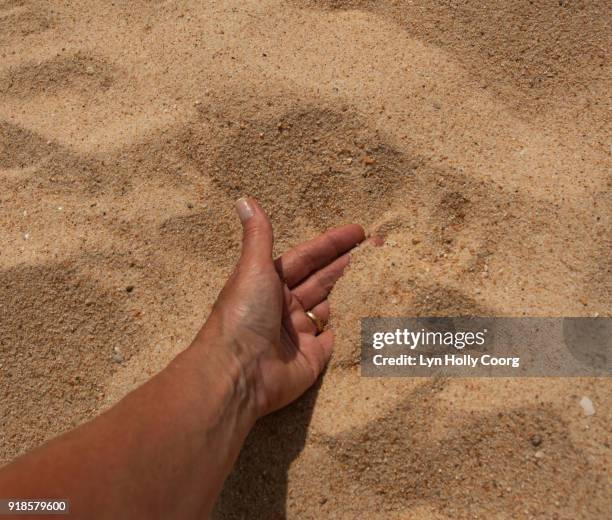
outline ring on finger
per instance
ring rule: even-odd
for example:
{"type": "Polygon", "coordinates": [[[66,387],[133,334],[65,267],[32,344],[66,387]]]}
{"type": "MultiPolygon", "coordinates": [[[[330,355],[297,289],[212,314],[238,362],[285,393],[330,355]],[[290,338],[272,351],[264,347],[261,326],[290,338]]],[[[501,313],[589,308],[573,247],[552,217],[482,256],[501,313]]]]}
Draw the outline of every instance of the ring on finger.
{"type": "Polygon", "coordinates": [[[306,311],[307,316],[312,322],[315,326],[317,330],[317,334],[320,334],[324,329],[324,325],[323,321],[319,318],[311,311],[306,311]]]}

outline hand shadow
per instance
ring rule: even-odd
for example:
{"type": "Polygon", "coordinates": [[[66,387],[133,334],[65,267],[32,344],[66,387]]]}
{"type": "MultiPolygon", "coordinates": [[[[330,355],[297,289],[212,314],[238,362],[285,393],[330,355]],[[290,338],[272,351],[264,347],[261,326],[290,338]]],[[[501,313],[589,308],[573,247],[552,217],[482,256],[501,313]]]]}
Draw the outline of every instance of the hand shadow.
{"type": "Polygon", "coordinates": [[[313,409],[321,383],[321,378],[304,395],[291,405],[259,420],[247,438],[234,469],[228,478],[215,508],[212,519],[285,519],[288,478],[288,472],[290,465],[303,449],[313,409]]]}

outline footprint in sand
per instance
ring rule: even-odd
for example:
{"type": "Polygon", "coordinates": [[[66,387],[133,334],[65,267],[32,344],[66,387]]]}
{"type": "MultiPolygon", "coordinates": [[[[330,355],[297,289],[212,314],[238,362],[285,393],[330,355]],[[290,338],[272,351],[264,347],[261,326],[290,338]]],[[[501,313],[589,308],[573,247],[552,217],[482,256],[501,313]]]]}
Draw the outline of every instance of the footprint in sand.
{"type": "Polygon", "coordinates": [[[383,213],[398,193],[396,189],[412,174],[416,164],[409,158],[401,154],[380,135],[349,109],[341,111],[321,106],[312,105],[295,107],[284,112],[257,119],[243,121],[229,128],[219,128],[218,133],[219,144],[212,153],[209,144],[192,147],[190,160],[202,170],[210,172],[213,183],[233,200],[245,193],[255,196],[270,213],[276,226],[282,226],[301,218],[318,229],[323,229],[334,223],[354,219],[364,214],[363,207],[369,207],[369,214],[383,213]]]}

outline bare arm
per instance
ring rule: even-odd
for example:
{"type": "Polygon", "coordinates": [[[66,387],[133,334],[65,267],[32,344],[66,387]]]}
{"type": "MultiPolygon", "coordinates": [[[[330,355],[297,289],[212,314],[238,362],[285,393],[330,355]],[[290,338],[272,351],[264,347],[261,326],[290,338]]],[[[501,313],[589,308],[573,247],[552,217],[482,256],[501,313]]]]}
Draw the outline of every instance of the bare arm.
{"type": "Polygon", "coordinates": [[[239,264],[220,295],[211,315],[193,343],[164,370],[99,417],[29,453],[0,470],[0,497],[29,498],[68,498],[73,518],[187,519],[208,517],[250,429],[258,418],[291,402],[313,384],[329,359],[333,342],[332,331],[321,332],[304,311],[310,310],[324,323],[330,314],[326,297],[348,262],[346,252],[364,239],[362,227],[354,225],[337,228],[290,251],[274,262],[272,258],[272,230],[267,216],[253,199],[241,199],[237,205],[244,229],[243,250],[239,264]]]}
{"type": "Polygon", "coordinates": [[[205,344],[200,341],[193,344],[158,375],[122,400],[119,404],[89,423],[52,441],[41,448],[19,459],[0,472],[0,488],[3,497],[49,497],[69,499],[73,518],[204,518],[211,508],[246,436],[257,417],[251,393],[247,389],[236,360],[218,355],[226,349],[221,345],[205,344]]]}

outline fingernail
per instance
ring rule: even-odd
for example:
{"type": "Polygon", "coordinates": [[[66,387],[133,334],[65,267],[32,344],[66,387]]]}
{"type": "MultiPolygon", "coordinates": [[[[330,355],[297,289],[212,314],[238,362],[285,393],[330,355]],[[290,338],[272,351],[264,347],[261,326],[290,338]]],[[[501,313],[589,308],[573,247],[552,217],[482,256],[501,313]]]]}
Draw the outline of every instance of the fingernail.
{"type": "Polygon", "coordinates": [[[244,223],[253,216],[254,212],[253,208],[250,202],[247,197],[242,197],[236,201],[235,207],[239,217],[242,223],[244,223]]]}

